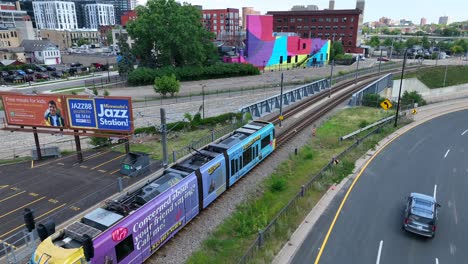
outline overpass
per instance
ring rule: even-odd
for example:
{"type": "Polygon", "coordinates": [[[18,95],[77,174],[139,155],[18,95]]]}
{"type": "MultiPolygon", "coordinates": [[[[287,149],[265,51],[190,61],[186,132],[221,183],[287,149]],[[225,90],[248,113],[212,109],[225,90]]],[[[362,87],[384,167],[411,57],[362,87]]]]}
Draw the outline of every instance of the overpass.
{"type": "Polygon", "coordinates": [[[420,38],[421,38],[425,36],[430,40],[436,40],[440,41],[449,40],[454,40],[463,39],[468,40],[468,35],[460,36],[444,36],[426,35],[422,36],[410,35],[393,35],[375,34],[368,34],[364,37],[369,39],[374,36],[380,37],[378,38],[381,39],[386,39],[390,38],[399,39],[420,38]]]}

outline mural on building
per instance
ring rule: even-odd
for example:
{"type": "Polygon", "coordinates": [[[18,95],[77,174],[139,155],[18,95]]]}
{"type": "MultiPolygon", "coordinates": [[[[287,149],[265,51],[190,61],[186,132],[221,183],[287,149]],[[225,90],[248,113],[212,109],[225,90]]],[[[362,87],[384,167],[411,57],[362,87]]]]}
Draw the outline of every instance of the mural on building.
{"type": "Polygon", "coordinates": [[[245,56],[241,56],[237,62],[246,62],[260,68],[278,67],[307,66],[319,66],[327,63],[330,50],[330,41],[319,39],[306,39],[295,36],[282,35],[282,33],[273,33],[273,16],[259,15],[249,15],[247,18],[247,39],[246,44],[247,48],[245,56]]]}

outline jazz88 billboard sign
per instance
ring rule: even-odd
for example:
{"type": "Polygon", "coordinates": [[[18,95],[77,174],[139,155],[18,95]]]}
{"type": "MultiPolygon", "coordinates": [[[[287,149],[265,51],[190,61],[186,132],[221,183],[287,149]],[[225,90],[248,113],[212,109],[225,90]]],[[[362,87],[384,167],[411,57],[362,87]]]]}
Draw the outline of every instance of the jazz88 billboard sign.
{"type": "Polygon", "coordinates": [[[131,103],[131,98],[112,97],[100,98],[74,97],[68,97],[67,102],[70,124],[70,128],[83,129],[91,129],[121,132],[133,132],[133,121],[131,103]]]}

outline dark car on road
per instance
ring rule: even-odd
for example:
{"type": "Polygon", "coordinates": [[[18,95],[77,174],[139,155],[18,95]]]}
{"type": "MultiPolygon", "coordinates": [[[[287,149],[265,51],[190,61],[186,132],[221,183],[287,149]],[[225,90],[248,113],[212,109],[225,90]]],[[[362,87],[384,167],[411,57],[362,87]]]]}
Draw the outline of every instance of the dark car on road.
{"type": "Polygon", "coordinates": [[[378,57],[377,60],[378,61],[388,62],[390,60],[386,57],[378,57]]]}
{"type": "Polygon", "coordinates": [[[33,65],[33,69],[38,72],[47,72],[47,69],[44,67],[40,65],[34,64],[33,65]]]}
{"type": "Polygon", "coordinates": [[[25,69],[26,74],[34,74],[34,70],[27,68],[29,69],[25,69]]]}
{"type": "Polygon", "coordinates": [[[48,71],[56,71],[56,67],[52,66],[47,66],[46,69],[48,71]]]}
{"type": "Polygon", "coordinates": [[[36,79],[49,79],[49,75],[45,73],[36,73],[35,76],[36,79]]]}
{"type": "Polygon", "coordinates": [[[23,76],[17,75],[11,75],[7,76],[3,79],[7,82],[15,83],[19,83],[24,82],[24,80],[23,76]]]}
{"type": "Polygon", "coordinates": [[[72,62],[70,66],[73,67],[81,67],[82,65],[82,64],[78,62],[74,62],[73,64],[72,62]]]}
{"type": "Polygon", "coordinates": [[[428,237],[434,237],[436,231],[438,212],[438,207],[441,207],[436,201],[434,197],[423,194],[417,193],[411,193],[407,199],[405,211],[404,216],[403,228],[408,231],[420,235],[428,237]]]}

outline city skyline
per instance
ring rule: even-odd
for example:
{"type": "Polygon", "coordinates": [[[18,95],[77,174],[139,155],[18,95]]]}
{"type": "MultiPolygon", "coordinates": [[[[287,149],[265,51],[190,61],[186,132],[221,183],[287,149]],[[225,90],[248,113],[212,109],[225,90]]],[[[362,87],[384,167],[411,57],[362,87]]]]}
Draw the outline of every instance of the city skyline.
{"type": "MultiPolygon", "coordinates": [[[[403,19],[410,20],[415,24],[419,25],[421,18],[426,18],[428,24],[434,23],[438,23],[439,17],[444,16],[450,16],[450,22],[459,22],[468,20],[468,16],[466,10],[460,6],[460,2],[456,0],[446,0],[441,4],[433,0],[429,1],[416,0],[412,1],[396,0],[386,4],[384,9],[381,1],[375,0],[365,0],[364,22],[370,22],[377,21],[382,17],[386,17],[396,21],[403,19]]],[[[273,4],[270,2],[263,2],[251,0],[238,1],[232,0],[222,0],[218,1],[208,0],[182,0],[179,2],[186,2],[195,5],[201,5],[205,9],[214,9],[237,8],[242,12],[242,7],[252,7],[256,10],[264,14],[268,11],[283,11],[290,10],[293,5],[317,5],[320,10],[327,9],[329,4],[329,0],[318,0],[309,2],[301,0],[293,0],[279,1],[273,4]]],[[[335,0],[335,9],[354,9],[356,5],[356,0],[335,0]]],[[[139,0],[139,4],[145,4],[147,0],[139,0]]]]}

